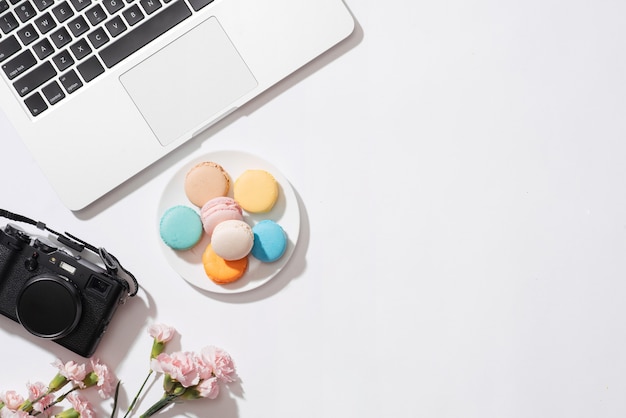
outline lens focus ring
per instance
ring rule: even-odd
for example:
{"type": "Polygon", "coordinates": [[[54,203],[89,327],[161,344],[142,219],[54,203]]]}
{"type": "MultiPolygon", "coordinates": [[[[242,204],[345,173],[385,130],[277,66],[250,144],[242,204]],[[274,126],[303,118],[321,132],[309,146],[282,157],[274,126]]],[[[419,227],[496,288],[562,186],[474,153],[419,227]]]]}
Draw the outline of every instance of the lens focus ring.
{"type": "Polygon", "coordinates": [[[61,338],[69,334],[76,326],[81,316],[82,306],[79,292],[70,281],[60,276],[43,274],[29,279],[21,290],[17,300],[16,313],[19,321],[26,330],[39,337],[51,339],[61,338]]]}

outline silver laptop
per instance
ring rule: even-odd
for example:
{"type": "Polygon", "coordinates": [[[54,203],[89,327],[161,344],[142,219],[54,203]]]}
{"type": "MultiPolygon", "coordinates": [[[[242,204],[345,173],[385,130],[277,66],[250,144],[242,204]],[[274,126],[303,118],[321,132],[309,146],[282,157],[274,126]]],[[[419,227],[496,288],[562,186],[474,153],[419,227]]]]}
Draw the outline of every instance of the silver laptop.
{"type": "Polygon", "coordinates": [[[88,205],[345,38],[353,31],[354,21],[342,0],[0,0],[0,105],[66,206],[77,211],[88,205]]]}

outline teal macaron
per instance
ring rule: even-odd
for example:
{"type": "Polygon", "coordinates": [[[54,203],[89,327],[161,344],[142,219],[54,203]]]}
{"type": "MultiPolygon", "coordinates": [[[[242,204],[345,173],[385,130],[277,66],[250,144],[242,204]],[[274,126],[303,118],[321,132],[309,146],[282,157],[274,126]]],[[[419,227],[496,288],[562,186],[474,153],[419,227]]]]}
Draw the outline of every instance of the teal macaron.
{"type": "Polygon", "coordinates": [[[203,232],[203,228],[200,216],[194,209],[181,205],[169,208],[162,216],[160,222],[160,234],[161,238],[166,245],[175,250],[185,250],[191,248],[201,239],[203,232]]]}
{"type": "Polygon", "coordinates": [[[267,263],[275,261],[282,257],[286,250],[287,246],[287,237],[285,232],[281,226],[272,220],[262,220],[253,226],[254,243],[251,252],[252,256],[261,261],[267,263]]]}

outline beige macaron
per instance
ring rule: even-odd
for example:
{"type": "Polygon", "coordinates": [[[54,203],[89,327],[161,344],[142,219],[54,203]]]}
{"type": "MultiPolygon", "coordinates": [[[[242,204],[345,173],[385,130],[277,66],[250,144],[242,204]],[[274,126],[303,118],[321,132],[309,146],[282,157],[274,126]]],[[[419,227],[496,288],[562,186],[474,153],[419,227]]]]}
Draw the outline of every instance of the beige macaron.
{"type": "Polygon", "coordinates": [[[218,163],[206,161],[208,162],[202,162],[196,165],[189,170],[185,178],[184,187],[185,193],[190,202],[200,208],[208,201],[216,197],[227,196],[230,186],[230,178],[227,172],[218,163]]]}

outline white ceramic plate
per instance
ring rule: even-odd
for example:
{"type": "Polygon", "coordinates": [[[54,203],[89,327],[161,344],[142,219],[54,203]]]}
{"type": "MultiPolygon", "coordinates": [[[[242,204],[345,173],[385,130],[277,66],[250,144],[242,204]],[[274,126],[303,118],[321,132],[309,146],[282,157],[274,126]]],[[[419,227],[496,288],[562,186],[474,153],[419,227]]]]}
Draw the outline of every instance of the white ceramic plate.
{"type": "Polygon", "coordinates": [[[277,275],[290,259],[298,239],[300,227],[300,214],[298,202],[291,185],[278,169],[266,161],[254,155],[237,151],[216,151],[194,158],[182,166],[168,182],[158,205],[157,234],[164,255],[169,264],[189,283],[204,290],[217,293],[239,293],[254,289],[264,284],[277,275]],[[184,191],[184,179],[190,168],[203,161],[211,161],[221,165],[231,177],[231,189],[229,194],[231,198],[234,181],[247,169],[261,169],[273,174],[279,185],[279,197],[271,211],[263,214],[250,214],[244,211],[244,220],[252,226],[263,219],[270,219],[278,223],[284,230],[288,238],[288,244],[284,255],[277,261],[264,264],[250,255],[248,268],[243,277],[233,283],[219,286],[207,277],[202,266],[202,254],[210,241],[204,233],[202,240],[191,249],[184,251],[175,251],[163,243],[158,232],[158,225],[163,214],[172,206],[185,205],[194,209],[199,213],[199,209],[188,200],[184,191]]]}

